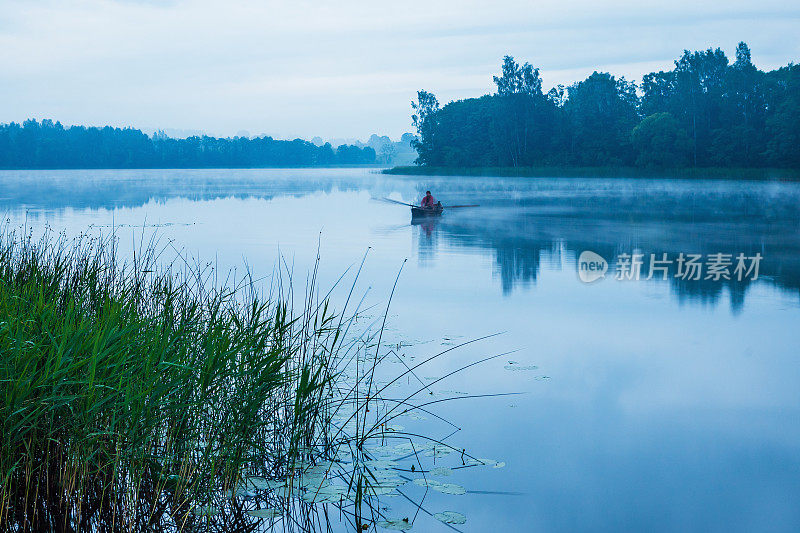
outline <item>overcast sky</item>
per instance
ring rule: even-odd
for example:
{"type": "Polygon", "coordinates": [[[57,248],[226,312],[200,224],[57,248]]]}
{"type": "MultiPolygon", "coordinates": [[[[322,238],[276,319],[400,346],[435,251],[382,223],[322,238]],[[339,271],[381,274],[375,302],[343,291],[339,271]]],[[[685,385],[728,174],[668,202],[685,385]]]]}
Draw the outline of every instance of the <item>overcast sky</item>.
{"type": "Polygon", "coordinates": [[[21,121],[28,117],[53,118],[66,124],[131,125],[150,133],[156,128],[201,130],[214,135],[233,135],[242,130],[284,138],[323,136],[366,138],[371,132],[396,136],[411,130],[409,102],[421,87],[434,92],[441,102],[484,94],[493,89],[492,79],[505,53],[540,67],[546,87],[582,80],[595,69],[639,80],[644,72],[669,68],[683,50],[720,46],[731,57],[738,41],[745,40],[751,47],[755,64],[765,70],[800,60],[800,2],[783,0],[697,2],[681,0],[657,3],[604,0],[395,1],[358,1],[133,0],[0,0],[0,122],[21,121]]]}

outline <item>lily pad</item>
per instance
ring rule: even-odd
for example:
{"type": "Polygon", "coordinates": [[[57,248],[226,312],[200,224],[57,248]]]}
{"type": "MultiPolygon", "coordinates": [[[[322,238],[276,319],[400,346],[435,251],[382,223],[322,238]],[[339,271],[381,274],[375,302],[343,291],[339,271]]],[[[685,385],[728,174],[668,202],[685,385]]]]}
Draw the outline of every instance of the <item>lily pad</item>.
{"type": "Polygon", "coordinates": [[[431,469],[430,474],[434,476],[438,476],[442,477],[451,476],[453,473],[452,469],[447,467],[436,467],[436,468],[431,469]]]}
{"type": "Polygon", "coordinates": [[[327,484],[323,486],[315,488],[311,488],[303,495],[302,499],[307,502],[312,503],[333,503],[338,502],[346,498],[348,490],[345,486],[331,484],[327,484]]]}
{"type": "Polygon", "coordinates": [[[466,489],[459,485],[451,483],[444,483],[431,479],[418,478],[414,480],[414,483],[420,486],[426,486],[441,493],[455,495],[462,495],[466,493],[466,489]]]}
{"type": "Polygon", "coordinates": [[[492,459],[482,458],[480,458],[477,460],[486,465],[496,469],[502,468],[506,466],[506,462],[496,461],[492,459]]]}
{"type": "Polygon", "coordinates": [[[238,489],[247,490],[259,490],[276,489],[285,485],[286,481],[284,480],[270,480],[260,477],[249,477],[244,480],[241,487],[238,489]]]}
{"type": "Polygon", "coordinates": [[[273,509],[267,508],[251,510],[246,511],[247,514],[253,517],[260,518],[273,518],[281,516],[281,513],[273,509]]]}
{"type": "Polygon", "coordinates": [[[458,495],[462,495],[466,493],[466,489],[459,485],[451,483],[443,483],[437,487],[433,487],[433,489],[445,494],[458,495]]]}
{"type": "Polygon", "coordinates": [[[199,505],[192,508],[191,513],[197,516],[213,516],[219,514],[219,510],[215,507],[210,505],[199,505]]]}
{"type": "Polygon", "coordinates": [[[389,520],[377,522],[377,525],[385,529],[394,530],[401,530],[399,531],[409,530],[412,528],[412,524],[406,519],[398,519],[394,520],[389,520]]]}
{"type": "Polygon", "coordinates": [[[433,446],[433,447],[425,451],[423,455],[430,457],[442,457],[451,454],[454,450],[451,448],[443,446],[433,446]]]}
{"type": "Polygon", "coordinates": [[[439,513],[435,513],[434,517],[442,522],[449,524],[466,524],[466,516],[460,513],[452,511],[444,511],[439,513]]]}
{"type": "Polygon", "coordinates": [[[372,469],[387,469],[396,468],[400,465],[396,461],[388,459],[375,459],[363,461],[362,465],[367,468],[372,469]]]}
{"type": "Polygon", "coordinates": [[[506,365],[503,367],[507,370],[514,371],[531,371],[536,370],[539,368],[537,366],[533,365],[524,366],[513,364],[515,365],[506,365]]]}

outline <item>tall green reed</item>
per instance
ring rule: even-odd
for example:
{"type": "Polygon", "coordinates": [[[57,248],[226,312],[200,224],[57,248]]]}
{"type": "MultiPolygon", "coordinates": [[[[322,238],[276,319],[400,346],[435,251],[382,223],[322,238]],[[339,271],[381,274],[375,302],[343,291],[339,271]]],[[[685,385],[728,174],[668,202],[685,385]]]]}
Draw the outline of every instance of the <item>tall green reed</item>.
{"type": "Polygon", "coordinates": [[[250,281],[210,285],[202,268],[161,266],[154,243],[141,249],[132,262],[121,263],[114,240],[83,237],[71,241],[46,234],[41,240],[5,230],[0,236],[0,437],[0,530],[156,530],[166,527],[182,528],[195,521],[196,509],[211,500],[209,496],[234,487],[248,468],[280,474],[312,440],[318,440],[319,411],[332,376],[330,363],[340,342],[339,329],[325,302],[316,302],[308,295],[302,313],[295,314],[281,287],[263,299],[250,281]]]}
{"type": "MultiPolygon", "coordinates": [[[[301,294],[295,294],[291,271],[283,264],[267,284],[250,278],[217,280],[218,270],[178,257],[165,262],[158,241],[142,242],[130,261],[119,258],[116,240],[84,236],[71,240],[46,233],[41,239],[0,229],[0,441],[0,531],[246,531],[275,527],[278,519],[285,530],[330,530],[327,504],[336,506],[340,521],[355,530],[372,529],[385,517],[377,499],[384,494],[406,495],[397,488],[410,480],[407,469],[376,460],[393,441],[407,443],[391,452],[397,460],[412,460],[425,477],[420,442],[435,460],[438,450],[458,452],[463,467],[482,462],[447,442],[390,428],[388,423],[411,412],[431,413],[430,406],[455,398],[429,397],[431,384],[415,374],[421,366],[479,338],[443,350],[409,366],[398,351],[381,346],[388,308],[362,330],[353,326],[363,314],[362,299],[347,319],[355,282],[338,316],[330,312],[328,294],[319,295],[317,262],[301,294]],[[388,358],[405,365],[399,374],[378,381],[375,369],[388,358]],[[392,399],[385,393],[405,377],[420,384],[392,399]]],[[[461,367],[439,379],[503,355],[498,354],[461,367]]]]}

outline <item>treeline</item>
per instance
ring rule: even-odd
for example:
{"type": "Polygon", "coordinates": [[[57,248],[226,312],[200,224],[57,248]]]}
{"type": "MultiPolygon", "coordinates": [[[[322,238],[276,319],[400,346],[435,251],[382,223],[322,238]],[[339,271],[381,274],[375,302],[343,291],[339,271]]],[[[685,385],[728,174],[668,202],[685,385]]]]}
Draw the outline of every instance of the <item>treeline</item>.
{"type": "Polygon", "coordinates": [[[413,143],[418,153],[417,163],[425,166],[456,167],[584,166],[703,167],[800,167],[800,65],[793,64],[765,73],[753,65],[749,48],[742,41],[732,64],[721,49],[682,53],[673,70],[645,74],[640,85],[598,71],[569,87],[558,86],[544,93],[538,69],[527,63],[521,66],[510,55],[504,58],[501,75],[494,77],[497,93],[481,97],[451,102],[441,107],[433,93],[419,91],[412,118],[419,138],[413,143]]]}
{"type": "Polygon", "coordinates": [[[158,133],[151,137],[136,129],[126,128],[72,126],[67,128],[51,120],[28,120],[21,124],[13,123],[0,125],[0,169],[102,168],[201,168],[292,167],[368,164],[375,163],[376,154],[373,148],[342,145],[335,149],[329,144],[318,146],[306,141],[298,139],[292,141],[276,140],[270,137],[248,138],[244,137],[220,138],[206,136],[177,139],[158,133]]]}

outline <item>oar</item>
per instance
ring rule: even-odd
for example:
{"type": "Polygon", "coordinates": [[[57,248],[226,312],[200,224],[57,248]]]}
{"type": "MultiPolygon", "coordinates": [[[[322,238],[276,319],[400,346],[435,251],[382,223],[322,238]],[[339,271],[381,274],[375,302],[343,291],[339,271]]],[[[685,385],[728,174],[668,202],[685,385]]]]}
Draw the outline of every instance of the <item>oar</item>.
{"type": "MultiPolygon", "coordinates": [[[[413,204],[410,204],[392,199],[384,197],[385,198],[373,198],[374,200],[383,201],[396,204],[412,207],[420,207],[413,204]]],[[[471,204],[467,205],[456,205],[450,206],[446,205],[442,206],[446,209],[467,208],[476,207],[480,206],[477,204],[471,204]]]]}
{"type": "Polygon", "coordinates": [[[397,204],[406,206],[415,207],[414,205],[399,201],[389,198],[375,198],[375,200],[383,201],[397,204]]]}

